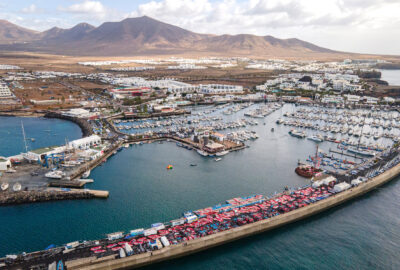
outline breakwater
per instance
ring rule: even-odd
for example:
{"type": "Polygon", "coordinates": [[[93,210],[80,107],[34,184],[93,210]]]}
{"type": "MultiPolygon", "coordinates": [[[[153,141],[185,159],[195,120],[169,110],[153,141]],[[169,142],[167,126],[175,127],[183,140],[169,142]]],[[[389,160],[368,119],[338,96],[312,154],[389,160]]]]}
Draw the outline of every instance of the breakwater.
{"type": "Polygon", "coordinates": [[[93,257],[80,260],[71,261],[67,263],[68,269],[131,269],[175,258],[184,256],[204,250],[246,237],[268,231],[311,216],[319,213],[358,197],[388,182],[400,174],[400,164],[396,166],[360,185],[332,196],[328,198],[290,212],[267,219],[215,234],[168,247],[149,253],[145,253],[120,259],[114,259],[113,257],[97,259],[93,257]]]}
{"type": "Polygon", "coordinates": [[[36,202],[41,202],[59,200],[85,199],[91,199],[96,197],[92,193],[84,191],[65,191],[46,190],[42,191],[31,191],[9,192],[4,192],[0,194],[0,206],[20,204],[36,202]]]}
{"type": "Polygon", "coordinates": [[[46,118],[55,118],[59,119],[66,120],[76,123],[81,129],[83,134],[82,135],[83,137],[87,137],[88,136],[93,135],[93,131],[91,125],[84,119],[63,115],[59,113],[53,112],[48,112],[43,116],[46,118]]]}

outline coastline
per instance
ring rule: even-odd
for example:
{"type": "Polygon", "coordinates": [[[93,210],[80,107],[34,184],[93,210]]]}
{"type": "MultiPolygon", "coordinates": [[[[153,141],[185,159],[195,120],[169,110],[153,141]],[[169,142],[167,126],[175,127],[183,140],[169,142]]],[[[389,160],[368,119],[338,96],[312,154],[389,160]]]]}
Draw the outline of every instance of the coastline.
{"type": "Polygon", "coordinates": [[[361,184],[350,189],[334,195],[328,198],[290,212],[250,224],[228,230],[168,247],[150,253],[145,253],[119,259],[112,257],[106,257],[98,259],[94,257],[70,261],[66,263],[68,269],[102,269],[106,270],[117,269],[129,269],[136,268],[192,254],[250,236],[262,233],[312,216],[344,203],[361,196],[392,180],[400,174],[400,163],[385,172],[361,184]]]}

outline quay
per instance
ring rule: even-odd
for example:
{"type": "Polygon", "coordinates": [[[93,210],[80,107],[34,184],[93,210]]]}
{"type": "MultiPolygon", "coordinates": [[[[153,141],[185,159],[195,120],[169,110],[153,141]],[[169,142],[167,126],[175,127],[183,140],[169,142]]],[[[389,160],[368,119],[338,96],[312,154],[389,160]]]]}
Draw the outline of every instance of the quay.
{"type": "Polygon", "coordinates": [[[319,201],[286,213],[239,227],[220,232],[178,244],[162,248],[162,249],[118,259],[114,256],[109,256],[101,258],[92,257],[68,261],[65,263],[69,270],[76,269],[90,270],[95,269],[101,270],[124,269],[132,269],[176,258],[185,256],[230,242],[246,237],[254,235],[274,229],[306,218],[317,214],[361,196],[392,180],[400,174],[400,163],[381,174],[369,180],[347,190],[341,192],[319,201]]]}

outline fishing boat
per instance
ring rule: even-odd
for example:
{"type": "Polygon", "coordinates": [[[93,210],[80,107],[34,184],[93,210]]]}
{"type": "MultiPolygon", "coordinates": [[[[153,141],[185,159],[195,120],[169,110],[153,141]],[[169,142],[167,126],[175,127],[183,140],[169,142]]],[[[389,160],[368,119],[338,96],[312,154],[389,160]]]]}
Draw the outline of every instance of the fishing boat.
{"type": "Polygon", "coordinates": [[[295,170],[296,173],[300,176],[308,178],[311,178],[318,174],[322,172],[322,170],[313,166],[309,165],[299,165],[295,170]]]}
{"type": "Polygon", "coordinates": [[[84,172],[82,176],[82,178],[88,178],[91,172],[91,170],[88,170],[84,172]]]}
{"type": "Polygon", "coordinates": [[[3,182],[0,187],[2,191],[6,191],[8,189],[9,185],[8,183],[4,182],[3,182]]]}
{"type": "Polygon", "coordinates": [[[315,156],[310,158],[314,165],[302,164],[297,167],[296,166],[295,172],[300,176],[307,178],[311,178],[317,175],[322,173],[322,171],[319,167],[321,162],[321,159],[318,154],[319,154],[319,149],[317,144],[315,156]]]}
{"type": "Polygon", "coordinates": [[[22,187],[20,183],[15,183],[13,186],[13,191],[20,191],[22,187]]]}

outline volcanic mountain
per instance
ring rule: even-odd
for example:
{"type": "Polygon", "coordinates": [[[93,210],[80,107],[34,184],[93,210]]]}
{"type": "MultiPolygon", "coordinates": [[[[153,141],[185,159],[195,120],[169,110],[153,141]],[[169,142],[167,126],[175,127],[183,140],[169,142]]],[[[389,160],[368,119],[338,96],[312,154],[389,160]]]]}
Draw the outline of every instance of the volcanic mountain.
{"type": "Polygon", "coordinates": [[[20,27],[5,20],[0,20],[0,44],[5,44],[20,43],[28,41],[31,41],[38,38],[40,33],[35,31],[20,27]]]}
{"type": "Polygon", "coordinates": [[[140,55],[185,54],[248,56],[254,55],[267,56],[290,56],[324,54],[333,54],[337,52],[297,39],[280,39],[269,36],[260,36],[244,34],[236,35],[220,35],[198,34],[170,24],[164,23],[146,16],[135,18],[128,18],[118,22],[106,22],[97,27],[84,23],[79,24],[69,29],[63,29],[55,27],[41,33],[22,28],[5,21],[0,21],[0,44],[7,44],[0,46],[1,50],[18,50],[82,56],[117,56],[140,55]]]}

